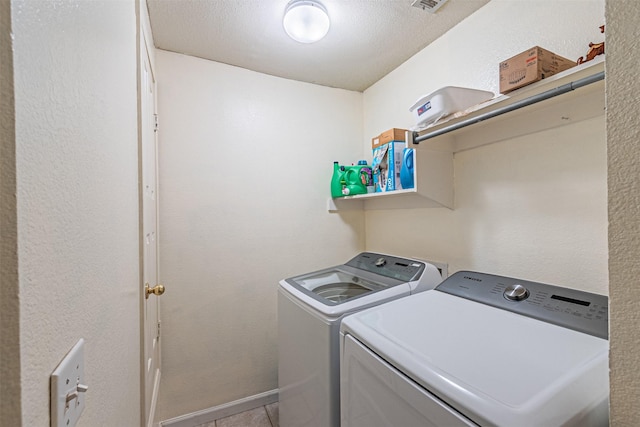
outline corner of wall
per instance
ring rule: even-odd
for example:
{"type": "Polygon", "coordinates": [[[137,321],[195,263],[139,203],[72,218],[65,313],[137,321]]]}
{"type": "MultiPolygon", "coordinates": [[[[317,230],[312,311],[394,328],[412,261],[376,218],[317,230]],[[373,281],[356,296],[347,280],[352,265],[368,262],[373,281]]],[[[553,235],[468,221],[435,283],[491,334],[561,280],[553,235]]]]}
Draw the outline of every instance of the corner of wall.
{"type": "Polygon", "coordinates": [[[15,114],[13,76],[13,56],[11,32],[11,2],[3,1],[0,5],[0,283],[0,420],[17,427],[22,426],[21,415],[20,350],[19,321],[19,293],[17,243],[16,178],[15,133],[15,114]]]}

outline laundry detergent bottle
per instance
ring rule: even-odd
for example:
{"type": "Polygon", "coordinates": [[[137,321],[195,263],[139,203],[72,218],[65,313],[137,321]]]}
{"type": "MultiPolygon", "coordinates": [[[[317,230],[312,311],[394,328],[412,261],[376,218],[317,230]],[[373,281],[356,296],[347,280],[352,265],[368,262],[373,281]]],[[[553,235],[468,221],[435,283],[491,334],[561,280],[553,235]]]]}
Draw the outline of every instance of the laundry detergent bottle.
{"type": "Polygon", "coordinates": [[[346,188],[343,188],[343,195],[348,195],[367,194],[367,188],[366,183],[362,176],[361,169],[366,166],[359,165],[357,166],[348,166],[344,167],[345,171],[343,178],[346,184],[346,188]]]}
{"type": "Polygon", "coordinates": [[[342,197],[346,194],[343,194],[343,189],[345,186],[344,175],[345,171],[343,165],[342,168],[336,160],[333,167],[333,173],[331,181],[331,197],[334,198],[342,197]]]}
{"type": "Polygon", "coordinates": [[[371,193],[375,192],[375,189],[373,179],[373,172],[372,168],[368,165],[366,160],[361,160],[357,162],[359,167],[360,167],[359,172],[361,181],[366,187],[367,193],[371,193]]]}
{"type": "Polygon", "coordinates": [[[400,179],[402,188],[405,189],[414,188],[414,149],[409,148],[405,148],[403,154],[402,164],[400,174],[400,179]]]}

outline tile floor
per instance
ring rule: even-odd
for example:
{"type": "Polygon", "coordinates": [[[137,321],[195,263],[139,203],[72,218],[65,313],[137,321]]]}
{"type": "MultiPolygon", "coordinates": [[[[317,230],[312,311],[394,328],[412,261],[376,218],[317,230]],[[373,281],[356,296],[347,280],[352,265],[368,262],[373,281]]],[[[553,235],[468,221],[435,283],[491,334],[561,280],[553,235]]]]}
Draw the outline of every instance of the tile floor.
{"type": "Polygon", "coordinates": [[[214,421],[196,426],[197,427],[279,427],[278,406],[278,402],[271,404],[214,421]]]}

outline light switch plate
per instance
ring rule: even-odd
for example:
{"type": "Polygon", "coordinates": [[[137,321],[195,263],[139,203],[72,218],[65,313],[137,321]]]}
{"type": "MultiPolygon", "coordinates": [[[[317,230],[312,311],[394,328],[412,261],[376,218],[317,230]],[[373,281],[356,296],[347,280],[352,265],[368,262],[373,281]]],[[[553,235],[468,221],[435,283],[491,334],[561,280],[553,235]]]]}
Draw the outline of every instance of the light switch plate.
{"type": "Polygon", "coordinates": [[[51,427],[74,427],[83,411],[85,406],[86,388],[86,383],[84,375],[84,339],[81,338],[63,359],[53,372],[51,378],[51,400],[50,404],[51,412],[51,427]]]}

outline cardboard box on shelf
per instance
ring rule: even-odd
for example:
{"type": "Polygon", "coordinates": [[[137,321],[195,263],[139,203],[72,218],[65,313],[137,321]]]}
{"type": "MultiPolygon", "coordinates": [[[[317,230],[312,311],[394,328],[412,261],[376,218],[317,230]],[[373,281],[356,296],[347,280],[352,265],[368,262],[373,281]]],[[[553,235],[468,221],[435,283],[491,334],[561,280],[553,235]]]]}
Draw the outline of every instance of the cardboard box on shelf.
{"type": "Polygon", "coordinates": [[[538,46],[527,50],[504,61],[499,64],[500,92],[503,94],[543,79],[570,68],[576,65],[576,62],[563,57],[538,46]]]}
{"type": "Polygon", "coordinates": [[[372,138],[373,159],[372,164],[375,192],[383,192],[396,190],[402,188],[400,180],[400,171],[402,163],[402,158],[403,150],[406,146],[406,129],[392,128],[380,134],[379,136],[372,138]]]}
{"type": "Polygon", "coordinates": [[[404,141],[392,141],[384,144],[379,144],[373,148],[373,159],[372,163],[373,175],[373,179],[375,187],[375,192],[384,192],[397,190],[402,188],[400,177],[402,162],[403,149],[407,146],[404,141]]]}
{"type": "Polygon", "coordinates": [[[405,133],[408,130],[403,129],[393,128],[380,134],[379,136],[372,138],[372,148],[374,149],[379,146],[387,143],[393,141],[405,141],[406,139],[405,133]]]}

